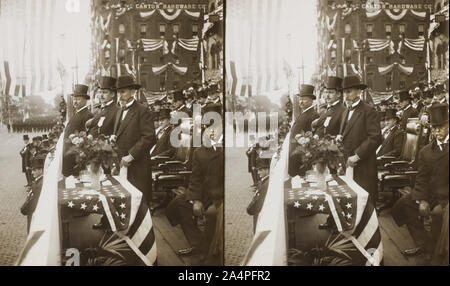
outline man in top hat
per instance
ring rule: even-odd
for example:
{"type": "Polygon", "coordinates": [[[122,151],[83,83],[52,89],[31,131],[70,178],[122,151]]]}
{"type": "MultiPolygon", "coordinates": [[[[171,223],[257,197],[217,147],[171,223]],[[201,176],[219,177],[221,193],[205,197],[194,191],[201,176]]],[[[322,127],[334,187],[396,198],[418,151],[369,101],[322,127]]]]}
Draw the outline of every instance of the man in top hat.
{"type": "Polygon", "coordinates": [[[143,198],[146,200],[151,198],[151,173],[149,152],[151,147],[156,143],[156,139],[153,121],[150,110],[137,102],[134,97],[140,85],[136,84],[131,76],[124,75],[118,78],[116,84],[118,99],[120,107],[116,115],[113,134],[118,147],[119,157],[121,161],[120,165],[128,168],[127,177],[130,182],[143,193],[143,198]]]}
{"type": "Polygon", "coordinates": [[[181,90],[176,90],[173,94],[173,111],[186,113],[189,117],[193,115],[190,114],[190,110],[186,107],[185,103],[185,99],[183,94],[181,90]]]}
{"type": "Polygon", "coordinates": [[[342,79],[338,77],[334,77],[330,76],[327,80],[325,87],[325,98],[327,105],[327,109],[325,113],[318,120],[316,124],[317,126],[315,133],[320,136],[327,134],[334,136],[338,135],[340,130],[340,126],[344,112],[346,109],[341,100],[342,96],[342,79]]]}
{"type": "MultiPolygon", "coordinates": [[[[303,132],[312,131],[311,126],[313,121],[319,117],[319,116],[314,108],[314,100],[317,98],[314,94],[314,86],[305,84],[301,85],[300,93],[297,95],[299,99],[299,105],[301,110],[301,114],[297,118],[291,130],[290,137],[290,141],[294,140],[295,136],[303,132]]],[[[294,156],[290,156],[289,160],[289,164],[288,171],[289,175],[293,177],[297,175],[304,175],[299,171],[300,166],[299,164],[300,160],[294,156]]],[[[295,145],[291,144],[289,154],[291,154],[295,145]]]]}
{"type": "Polygon", "coordinates": [[[174,154],[175,150],[170,141],[170,136],[172,129],[170,123],[170,109],[162,109],[159,113],[159,126],[156,130],[157,141],[150,151],[151,156],[167,156],[171,157],[174,154]]]}
{"type": "MultiPolygon", "coordinates": [[[[73,101],[73,105],[75,112],[68,122],[65,128],[64,138],[67,139],[70,135],[81,131],[85,131],[85,125],[87,121],[93,117],[93,116],[89,110],[87,103],[90,97],[88,94],[88,86],[80,84],[76,84],[74,88],[73,94],[71,94],[73,101]]],[[[68,176],[72,175],[77,176],[80,170],[75,170],[74,168],[76,164],[74,155],[65,155],[70,145],[66,142],[64,145],[64,154],[62,168],[62,172],[64,176],[68,176]]]]}
{"type": "Polygon", "coordinates": [[[382,130],[382,144],[378,147],[377,152],[377,157],[386,156],[399,157],[401,154],[404,138],[404,131],[398,126],[399,119],[396,114],[398,110],[392,109],[387,109],[386,113],[384,118],[385,126],[382,130]]]}
{"type": "Polygon", "coordinates": [[[221,103],[220,94],[220,88],[218,83],[212,83],[214,84],[210,84],[207,88],[207,92],[208,96],[206,101],[207,103],[218,104],[223,104],[221,103]]]}
{"type": "Polygon", "coordinates": [[[344,99],[348,110],[345,112],[341,126],[341,135],[344,148],[344,154],[347,161],[347,167],[353,167],[353,180],[369,193],[370,198],[375,205],[377,197],[377,171],[376,150],[381,143],[381,132],[380,123],[377,112],[373,107],[362,101],[361,97],[366,85],[362,84],[358,76],[346,76],[343,81],[344,99]]]}
{"type": "MultiPolygon", "coordinates": [[[[214,236],[224,234],[215,233],[216,225],[217,210],[223,202],[223,194],[224,172],[223,165],[224,155],[222,143],[222,122],[216,122],[212,120],[206,124],[207,127],[203,136],[202,146],[195,149],[192,158],[192,172],[186,193],[175,198],[166,208],[166,214],[172,226],[180,225],[191,247],[177,251],[181,255],[199,254],[202,261],[207,252],[214,236]],[[192,216],[200,216],[205,214],[206,220],[205,233],[203,234],[193,222],[192,216]]],[[[213,112],[220,116],[222,112],[222,105],[211,105],[206,107],[205,114],[213,112]]]]}
{"type": "Polygon", "coordinates": [[[86,124],[87,129],[88,127],[90,133],[95,136],[102,134],[106,136],[109,136],[113,134],[114,128],[115,118],[119,107],[117,106],[115,89],[116,79],[112,77],[104,76],[100,78],[97,84],[98,90],[97,96],[98,96],[100,103],[100,111],[90,120],[86,124]]]}
{"type": "Polygon", "coordinates": [[[407,90],[403,90],[399,92],[399,104],[401,116],[400,127],[404,130],[406,129],[406,125],[409,118],[413,118],[418,116],[418,112],[412,106],[411,101],[411,97],[408,91],[407,90]]]}
{"type": "Polygon", "coordinates": [[[448,205],[449,199],[449,148],[448,144],[449,134],[449,123],[448,119],[449,107],[445,104],[433,104],[429,110],[431,117],[430,123],[434,137],[433,141],[420,150],[417,164],[418,168],[418,173],[415,180],[414,188],[410,196],[406,196],[398,200],[392,211],[392,216],[399,227],[406,224],[411,235],[415,242],[416,247],[404,251],[403,253],[407,255],[412,255],[418,253],[423,247],[428,255],[434,250],[435,243],[439,235],[442,225],[442,210],[448,205]],[[425,218],[431,215],[432,219],[431,228],[431,241],[427,234],[423,222],[419,217],[425,218]]]}

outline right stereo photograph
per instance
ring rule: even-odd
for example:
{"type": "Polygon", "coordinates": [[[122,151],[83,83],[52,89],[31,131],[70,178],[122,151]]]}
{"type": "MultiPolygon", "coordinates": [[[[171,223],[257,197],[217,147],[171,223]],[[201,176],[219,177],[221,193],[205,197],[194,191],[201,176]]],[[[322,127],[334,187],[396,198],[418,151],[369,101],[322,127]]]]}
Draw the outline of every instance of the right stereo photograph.
{"type": "Polygon", "coordinates": [[[364,1],[324,0],[226,0],[225,8],[224,104],[225,108],[224,266],[400,266],[449,265],[449,136],[448,1],[438,0],[415,1],[411,0],[364,1]]]}

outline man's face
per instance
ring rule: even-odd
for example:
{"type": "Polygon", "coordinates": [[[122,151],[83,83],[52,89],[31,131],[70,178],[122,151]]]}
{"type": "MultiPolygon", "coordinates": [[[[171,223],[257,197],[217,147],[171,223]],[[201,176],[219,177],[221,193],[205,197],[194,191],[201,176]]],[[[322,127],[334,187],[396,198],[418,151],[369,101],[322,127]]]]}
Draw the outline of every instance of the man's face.
{"type": "Polygon", "coordinates": [[[400,108],[403,109],[408,106],[410,102],[406,100],[402,101],[400,101],[399,104],[400,108]]]}
{"type": "Polygon", "coordinates": [[[37,178],[42,175],[43,172],[41,168],[33,168],[32,171],[32,176],[35,178],[37,178]]]}
{"type": "Polygon", "coordinates": [[[25,145],[27,145],[29,143],[29,139],[25,139],[23,140],[25,145]]]}
{"type": "Polygon", "coordinates": [[[436,138],[436,139],[443,142],[449,133],[449,126],[448,122],[446,123],[441,125],[433,126],[432,129],[433,134],[436,138]]]}
{"type": "Polygon", "coordinates": [[[423,99],[425,105],[430,105],[432,102],[432,98],[431,97],[427,97],[423,99]]]}
{"type": "Polygon", "coordinates": [[[383,104],[381,105],[380,106],[380,111],[386,111],[387,107],[388,106],[383,104]]]}
{"type": "Polygon", "coordinates": [[[344,94],[345,100],[347,103],[347,105],[350,105],[357,102],[359,99],[360,101],[360,96],[362,92],[362,90],[354,88],[349,88],[344,90],[344,94]]]}
{"type": "Polygon", "coordinates": [[[298,99],[299,97],[299,105],[302,110],[304,110],[310,107],[313,103],[313,99],[309,97],[302,96],[301,98],[299,95],[298,99]]]}
{"type": "Polygon", "coordinates": [[[159,126],[161,126],[163,128],[167,127],[170,123],[170,119],[166,118],[162,118],[164,119],[160,119],[159,122],[159,126]]]}
{"type": "Polygon", "coordinates": [[[340,94],[337,90],[333,89],[326,89],[325,92],[325,99],[327,104],[330,105],[338,100],[339,100],[340,94]]]}
{"type": "Polygon", "coordinates": [[[76,96],[72,98],[73,100],[73,107],[77,110],[85,106],[87,102],[87,99],[83,97],[79,96],[76,96]]]}
{"type": "Polygon", "coordinates": [[[108,89],[99,89],[97,95],[101,104],[105,104],[112,100],[113,100],[114,96],[114,92],[108,89]]]}
{"type": "Polygon", "coordinates": [[[182,100],[174,100],[173,103],[174,108],[178,108],[182,106],[183,102],[182,100]]]}
{"type": "Polygon", "coordinates": [[[119,100],[122,106],[126,106],[125,105],[133,100],[134,90],[126,88],[122,88],[124,89],[120,89],[117,91],[119,100]]]}
{"type": "Polygon", "coordinates": [[[391,128],[392,127],[396,124],[396,120],[394,119],[388,119],[386,120],[385,121],[385,125],[387,128],[391,128]]]}
{"type": "Polygon", "coordinates": [[[159,105],[154,105],[153,108],[154,106],[154,111],[159,112],[161,110],[161,106],[159,105]]]}
{"type": "Polygon", "coordinates": [[[222,123],[220,122],[214,122],[214,125],[209,127],[210,128],[210,132],[209,136],[211,140],[213,140],[217,142],[220,138],[222,134],[222,123]]]}
{"type": "Polygon", "coordinates": [[[269,169],[267,168],[260,168],[256,171],[258,172],[258,176],[261,178],[263,178],[269,174],[269,169]]]}

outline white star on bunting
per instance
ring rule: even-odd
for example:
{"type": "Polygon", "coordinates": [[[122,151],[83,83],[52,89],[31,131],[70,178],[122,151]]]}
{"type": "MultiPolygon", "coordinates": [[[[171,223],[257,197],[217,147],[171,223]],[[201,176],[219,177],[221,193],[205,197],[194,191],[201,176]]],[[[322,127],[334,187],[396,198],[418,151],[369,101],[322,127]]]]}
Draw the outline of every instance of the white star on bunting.
{"type": "Polygon", "coordinates": [[[294,207],[298,208],[298,206],[299,208],[301,204],[297,201],[294,203],[294,207]]]}
{"type": "Polygon", "coordinates": [[[73,208],[74,205],[72,201],[71,200],[68,204],[68,207],[73,208]]]}

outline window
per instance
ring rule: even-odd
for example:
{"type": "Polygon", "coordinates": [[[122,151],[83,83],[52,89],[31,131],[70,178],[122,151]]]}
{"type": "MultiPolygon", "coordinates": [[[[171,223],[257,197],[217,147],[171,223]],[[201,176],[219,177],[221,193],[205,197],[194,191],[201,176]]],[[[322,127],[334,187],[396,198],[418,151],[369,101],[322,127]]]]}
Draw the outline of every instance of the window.
{"type": "Polygon", "coordinates": [[[349,35],[350,33],[351,35],[351,25],[347,23],[346,25],[345,23],[345,34],[349,35]]]}
{"type": "Polygon", "coordinates": [[[392,25],[390,24],[386,24],[385,26],[386,36],[389,37],[391,36],[392,30],[392,25]]]}
{"type": "Polygon", "coordinates": [[[165,73],[164,73],[160,75],[159,80],[160,91],[166,90],[165,89],[165,73]]]}
{"type": "Polygon", "coordinates": [[[121,23],[120,25],[119,23],[119,34],[124,34],[125,32],[125,25],[121,23]]]}
{"type": "Polygon", "coordinates": [[[331,58],[336,58],[336,52],[337,51],[333,50],[331,52],[331,58]]]}
{"type": "Polygon", "coordinates": [[[404,35],[406,27],[405,24],[399,24],[399,33],[402,35],[404,35]]]}
{"type": "Polygon", "coordinates": [[[192,27],[192,31],[193,37],[198,36],[198,26],[197,24],[193,24],[192,27]]]}
{"type": "Polygon", "coordinates": [[[145,37],[147,33],[147,24],[141,24],[140,27],[140,31],[141,37],[145,37]]]}
{"type": "Polygon", "coordinates": [[[160,56],[159,62],[161,63],[159,64],[163,64],[164,62],[164,56],[160,56]]]}
{"type": "Polygon", "coordinates": [[[424,24],[418,24],[418,35],[420,36],[424,36],[424,24]]]}
{"type": "Polygon", "coordinates": [[[404,89],[406,85],[406,84],[404,80],[400,80],[399,85],[399,89],[404,89]]]}
{"type": "Polygon", "coordinates": [[[391,90],[391,82],[392,84],[391,80],[391,76],[389,73],[386,77],[386,90],[391,90]]]}
{"type": "Polygon", "coordinates": [[[367,73],[366,78],[367,86],[370,88],[374,87],[373,86],[372,79],[373,77],[373,73],[367,73]]]}
{"type": "Polygon", "coordinates": [[[147,80],[148,74],[144,73],[141,76],[140,80],[141,82],[141,86],[146,89],[147,89],[147,80]]]}
{"type": "Polygon", "coordinates": [[[149,60],[145,57],[141,57],[140,59],[141,63],[145,63],[149,60]]]}
{"type": "Polygon", "coordinates": [[[369,64],[372,63],[373,63],[373,57],[368,56],[366,60],[368,64],[369,62],[369,64]]]}
{"type": "Polygon", "coordinates": [[[124,49],[120,49],[119,52],[119,58],[121,61],[124,60],[125,56],[125,50],[124,49]]]}
{"type": "Polygon", "coordinates": [[[423,56],[419,56],[418,59],[418,63],[421,64],[419,63],[424,63],[423,58],[423,56]]]}
{"type": "Polygon", "coordinates": [[[197,56],[193,56],[193,58],[192,59],[194,64],[197,63],[198,63],[198,57],[197,56]]]}
{"type": "Polygon", "coordinates": [[[391,56],[389,55],[387,55],[385,60],[388,65],[391,61],[391,56]]]}
{"type": "Polygon", "coordinates": [[[173,24],[173,27],[172,25],[174,35],[178,35],[179,34],[179,30],[180,26],[179,24],[173,24]]]}
{"type": "Polygon", "coordinates": [[[110,50],[105,50],[105,56],[104,54],[105,58],[105,59],[109,59],[110,57],[110,50]]]}
{"type": "Polygon", "coordinates": [[[367,38],[372,38],[373,34],[372,35],[373,31],[373,24],[367,24],[366,27],[367,38]]]}
{"type": "Polygon", "coordinates": [[[406,61],[403,55],[400,55],[400,63],[402,64],[406,64],[406,61]]]}
{"type": "Polygon", "coordinates": [[[179,89],[178,88],[180,84],[180,76],[178,74],[174,74],[173,84],[173,88],[175,89],[179,89]]]}
{"type": "Polygon", "coordinates": [[[346,49],[344,53],[345,59],[346,62],[350,62],[351,58],[352,52],[350,49],[346,49]]]}
{"type": "Polygon", "coordinates": [[[160,36],[165,36],[166,29],[166,25],[164,24],[160,24],[159,26],[160,36]]]}

